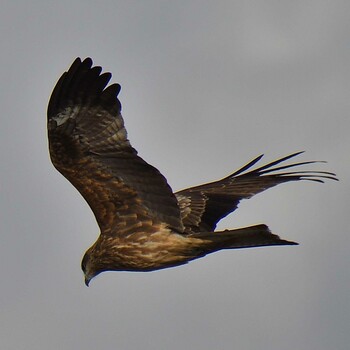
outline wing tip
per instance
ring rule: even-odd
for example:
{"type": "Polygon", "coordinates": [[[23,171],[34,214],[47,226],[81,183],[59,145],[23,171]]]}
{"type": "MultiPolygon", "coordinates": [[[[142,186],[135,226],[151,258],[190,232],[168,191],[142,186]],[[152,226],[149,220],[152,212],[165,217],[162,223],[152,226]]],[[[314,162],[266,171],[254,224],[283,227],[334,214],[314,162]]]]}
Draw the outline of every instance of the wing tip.
{"type": "Polygon", "coordinates": [[[224,179],[233,178],[239,176],[257,176],[261,177],[265,176],[272,176],[280,179],[284,178],[285,181],[290,181],[305,180],[318,182],[323,183],[324,179],[328,179],[332,180],[339,181],[335,173],[331,172],[323,171],[298,171],[274,173],[274,172],[310,164],[321,163],[325,164],[328,161],[309,161],[299,162],[277,166],[274,166],[284,162],[301,154],[305,153],[305,151],[298,151],[258,167],[247,172],[245,172],[262,159],[263,154],[255,158],[244,166],[224,179]]]}
{"type": "Polygon", "coordinates": [[[83,59],[77,56],[66,72],[64,72],[57,82],[50,97],[47,110],[48,119],[56,115],[70,104],[78,104],[87,101],[90,103],[94,101],[104,104],[106,108],[113,108],[119,113],[121,109],[121,104],[117,97],[117,96],[121,89],[120,85],[116,83],[108,86],[108,84],[112,76],[111,72],[105,72],[101,74],[102,70],[102,66],[94,66],[93,61],[91,57],[87,57],[83,59]]]}

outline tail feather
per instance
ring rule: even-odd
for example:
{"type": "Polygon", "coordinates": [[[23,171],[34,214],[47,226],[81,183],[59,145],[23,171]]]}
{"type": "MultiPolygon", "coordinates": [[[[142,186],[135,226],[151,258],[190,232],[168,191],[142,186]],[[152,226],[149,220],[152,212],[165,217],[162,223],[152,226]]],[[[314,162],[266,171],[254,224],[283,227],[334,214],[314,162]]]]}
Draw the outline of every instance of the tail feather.
{"type": "Polygon", "coordinates": [[[197,233],[191,237],[199,238],[205,242],[204,254],[206,254],[224,249],[234,249],[265,246],[284,245],[298,245],[298,243],[282,239],[277,235],[273,234],[266,225],[261,224],[248,227],[231,230],[219,231],[220,232],[197,233]]]}

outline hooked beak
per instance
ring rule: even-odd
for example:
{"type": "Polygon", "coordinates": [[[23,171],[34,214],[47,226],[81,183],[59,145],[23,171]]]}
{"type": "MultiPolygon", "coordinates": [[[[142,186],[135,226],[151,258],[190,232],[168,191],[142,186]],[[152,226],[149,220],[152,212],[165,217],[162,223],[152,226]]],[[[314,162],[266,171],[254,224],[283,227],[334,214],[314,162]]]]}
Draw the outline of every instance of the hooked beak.
{"type": "Polygon", "coordinates": [[[85,277],[85,284],[88,288],[89,286],[89,284],[91,279],[87,277],[85,277]]]}

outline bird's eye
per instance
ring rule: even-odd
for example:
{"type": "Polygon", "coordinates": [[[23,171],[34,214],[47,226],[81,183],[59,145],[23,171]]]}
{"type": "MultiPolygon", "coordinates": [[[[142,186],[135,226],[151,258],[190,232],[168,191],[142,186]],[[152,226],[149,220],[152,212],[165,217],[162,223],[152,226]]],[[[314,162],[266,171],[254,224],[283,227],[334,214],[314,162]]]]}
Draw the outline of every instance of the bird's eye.
{"type": "Polygon", "coordinates": [[[86,269],[87,259],[86,255],[85,255],[82,260],[81,265],[81,267],[84,273],[85,273],[86,269]]]}

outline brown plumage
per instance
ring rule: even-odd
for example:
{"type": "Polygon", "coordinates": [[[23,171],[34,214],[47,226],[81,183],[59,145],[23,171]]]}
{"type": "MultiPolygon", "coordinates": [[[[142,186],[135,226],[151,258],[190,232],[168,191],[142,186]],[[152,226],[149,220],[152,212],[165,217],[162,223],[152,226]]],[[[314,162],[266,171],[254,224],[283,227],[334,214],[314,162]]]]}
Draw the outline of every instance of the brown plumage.
{"type": "Polygon", "coordinates": [[[284,182],[306,180],[321,182],[327,178],[336,180],[334,173],[319,171],[302,171],[278,172],[289,168],[314,163],[313,161],[281,165],[285,161],[300,154],[295,153],[258,168],[250,170],[263,156],[257,157],[239,170],[224,179],[173,193],[166,180],[157,169],[145,162],[130,145],[121,114],[121,105],[117,97],[121,87],[117,84],[107,85],[111,77],[110,73],[101,73],[101,67],[92,67],[92,61],[89,57],[83,61],[77,58],[67,72],[62,75],[54,89],[48,105],[48,128],[50,155],[54,165],[78,190],[89,204],[102,231],[97,240],[85,253],[82,262],[86,286],[94,276],[104,271],[150,271],[180,265],[218,250],[275,245],[293,245],[297,243],[281,239],[272,233],[265,224],[214,233],[217,222],[236,209],[241,199],[249,198],[269,188],[284,182]]]}

